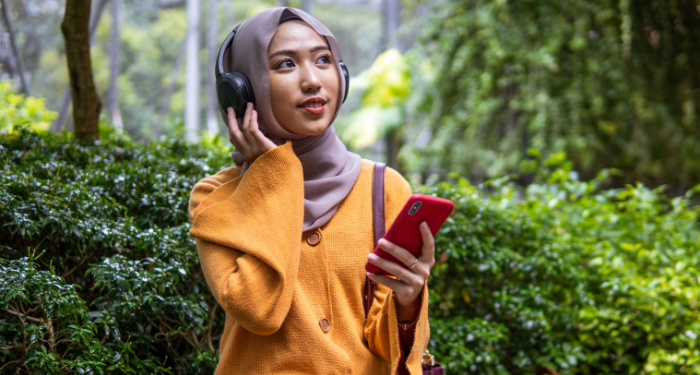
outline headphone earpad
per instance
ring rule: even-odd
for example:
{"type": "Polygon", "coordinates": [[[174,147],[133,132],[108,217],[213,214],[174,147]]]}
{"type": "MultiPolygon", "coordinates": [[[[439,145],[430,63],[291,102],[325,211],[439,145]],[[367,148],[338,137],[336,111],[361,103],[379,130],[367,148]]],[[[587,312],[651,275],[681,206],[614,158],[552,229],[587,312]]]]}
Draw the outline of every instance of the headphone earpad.
{"type": "Polygon", "coordinates": [[[220,106],[225,111],[230,107],[234,109],[237,118],[243,118],[247,103],[255,103],[255,98],[251,83],[244,74],[237,72],[232,72],[223,74],[217,78],[217,94],[220,106]]]}
{"type": "Polygon", "coordinates": [[[340,66],[345,80],[345,86],[343,102],[344,103],[347,98],[349,90],[349,86],[350,78],[349,72],[345,64],[341,60],[339,63],[340,66]]]}

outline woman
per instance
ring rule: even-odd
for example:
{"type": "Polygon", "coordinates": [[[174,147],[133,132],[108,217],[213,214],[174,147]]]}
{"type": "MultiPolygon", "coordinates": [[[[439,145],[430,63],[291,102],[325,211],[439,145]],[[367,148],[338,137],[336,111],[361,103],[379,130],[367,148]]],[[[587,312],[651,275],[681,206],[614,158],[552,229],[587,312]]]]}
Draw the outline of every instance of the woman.
{"type": "MultiPolygon", "coordinates": [[[[341,74],[337,41],[326,27],[304,12],[293,8],[273,8],[258,13],[239,25],[226,66],[249,77],[255,96],[256,108],[249,104],[243,117],[228,109],[227,118],[236,165],[200,181],[193,189],[190,200],[192,231],[206,280],[215,297],[226,312],[225,330],[221,340],[217,374],[336,374],[368,374],[421,373],[420,359],[429,339],[427,278],[434,263],[433,237],[425,224],[420,228],[424,244],[419,258],[383,239],[379,245],[411,268],[406,268],[373,256],[372,187],[373,163],[347,151],[331,126],[343,101],[346,83],[341,74]],[[368,275],[377,282],[376,297],[365,322],[362,302],[367,260],[398,277],[368,275]],[[240,128],[236,118],[244,117],[240,128]]],[[[395,170],[385,170],[385,211],[388,228],[412,192],[407,183],[395,170]]]]}

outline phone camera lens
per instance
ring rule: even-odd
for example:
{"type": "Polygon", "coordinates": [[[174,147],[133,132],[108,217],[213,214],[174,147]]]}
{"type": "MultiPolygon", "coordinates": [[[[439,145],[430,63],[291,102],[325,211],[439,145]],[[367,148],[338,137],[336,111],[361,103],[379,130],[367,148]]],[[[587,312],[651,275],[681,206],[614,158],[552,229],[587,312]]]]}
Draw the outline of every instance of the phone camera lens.
{"type": "Polygon", "coordinates": [[[417,212],[421,205],[421,202],[419,201],[415,203],[414,203],[410,210],[409,211],[409,215],[413,215],[417,212]]]}

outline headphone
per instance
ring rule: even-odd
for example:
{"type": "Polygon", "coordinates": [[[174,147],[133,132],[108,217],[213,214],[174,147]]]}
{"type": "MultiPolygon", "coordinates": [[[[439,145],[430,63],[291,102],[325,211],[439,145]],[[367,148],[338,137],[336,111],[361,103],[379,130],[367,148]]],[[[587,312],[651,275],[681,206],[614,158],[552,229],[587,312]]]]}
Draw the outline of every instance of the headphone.
{"type": "MultiPolygon", "coordinates": [[[[234,110],[237,117],[242,118],[248,102],[255,104],[255,98],[252,86],[249,80],[243,73],[237,72],[225,72],[223,65],[224,55],[231,49],[234,37],[240,26],[239,23],[225,39],[220,48],[215,66],[216,87],[219,104],[225,110],[231,106],[234,110]]],[[[345,80],[345,86],[343,102],[347,99],[350,76],[347,68],[340,57],[339,62],[340,67],[345,80]]]]}

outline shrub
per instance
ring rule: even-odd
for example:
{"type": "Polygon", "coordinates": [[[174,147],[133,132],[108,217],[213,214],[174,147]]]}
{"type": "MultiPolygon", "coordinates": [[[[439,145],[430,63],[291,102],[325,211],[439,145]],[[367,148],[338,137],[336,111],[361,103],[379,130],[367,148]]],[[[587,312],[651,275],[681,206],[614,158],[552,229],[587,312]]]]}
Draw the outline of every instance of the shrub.
{"type": "Polygon", "coordinates": [[[446,363],[448,370],[455,373],[504,374],[528,370],[534,373],[541,365],[553,368],[570,368],[577,365],[580,355],[580,348],[565,341],[576,331],[577,309],[586,298],[582,284],[583,278],[576,255],[567,252],[568,248],[558,240],[558,234],[548,230],[521,210],[514,190],[497,180],[488,186],[498,190],[491,194],[460,179],[457,184],[443,183],[436,186],[421,188],[420,192],[447,198],[455,202],[456,210],[436,238],[436,246],[440,254],[431,279],[431,303],[432,345],[438,357],[446,363]]]}
{"type": "MultiPolygon", "coordinates": [[[[603,171],[594,181],[581,182],[559,154],[545,161],[533,160],[530,170],[539,171],[537,182],[523,189],[504,178],[475,186],[453,175],[453,181],[420,187],[416,191],[453,199],[457,208],[437,237],[438,261],[431,280],[431,349],[452,373],[529,374],[545,366],[566,374],[622,373],[669,374],[698,374],[700,319],[697,311],[700,234],[697,208],[688,207],[689,196],[669,199],[660,190],[638,185],[614,190],[602,188],[611,171],[603,171]]],[[[53,374],[144,373],[194,374],[212,372],[218,360],[216,350],[224,322],[224,315],[208,290],[199,265],[186,216],[189,191],[197,180],[224,167],[230,160],[212,138],[205,147],[171,139],[143,147],[109,128],[102,129],[103,141],[90,145],[77,143],[68,135],[50,135],[19,126],[0,136],[0,372],[53,374]]]]}
{"type": "Polygon", "coordinates": [[[36,131],[48,130],[50,123],[58,114],[45,108],[44,99],[40,99],[22,94],[17,93],[10,80],[0,80],[0,113],[0,130],[9,130],[15,125],[29,125],[36,131]]]}
{"type": "Polygon", "coordinates": [[[2,371],[25,373],[99,373],[115,371],[122,373],[198,373],[212,371],[217,361],[214,349],[223,326],[223,314],[209,292],[200,269],[193,240],[188,236],[187,209],[189,193],[194,183],[212,171],[223,167],[225,156],[178,140],[169,140],[146,147],[133,144],[128,138],[114,132],[96,146],[73,142],[68,135],[39,134],[21,127],[10,133],[0,133],[0,231],[2,259],[0,282],[4,307],[0,311],[0,361],[3,365],[2,371]]]}
{"type": "Polygon", "coordinates": [[[443,261],[434,268],[431,295],[432,348],[453,373],[532,373],[540,366],[547,366],[563,373],[700,374],[700,353],[696,339],[700,329],[698,264],[700,247],[699,209],[688,206],[691,194],[700,190],[700,184],[684,197],[669,199],[663,193],[663,188],[652,189],[640,184],[622,189],[602,189],[603,184],[614,171],[602,171],[594,181],[582,182],[561,154],[554,156],[540,164],[553,166],[553,171],[541,166],[538,184],[531,184],[524,191],[503,178],[475,187],[463,179],[418,190],[452,199],[458,208],[436,239],[443,261]]]}

